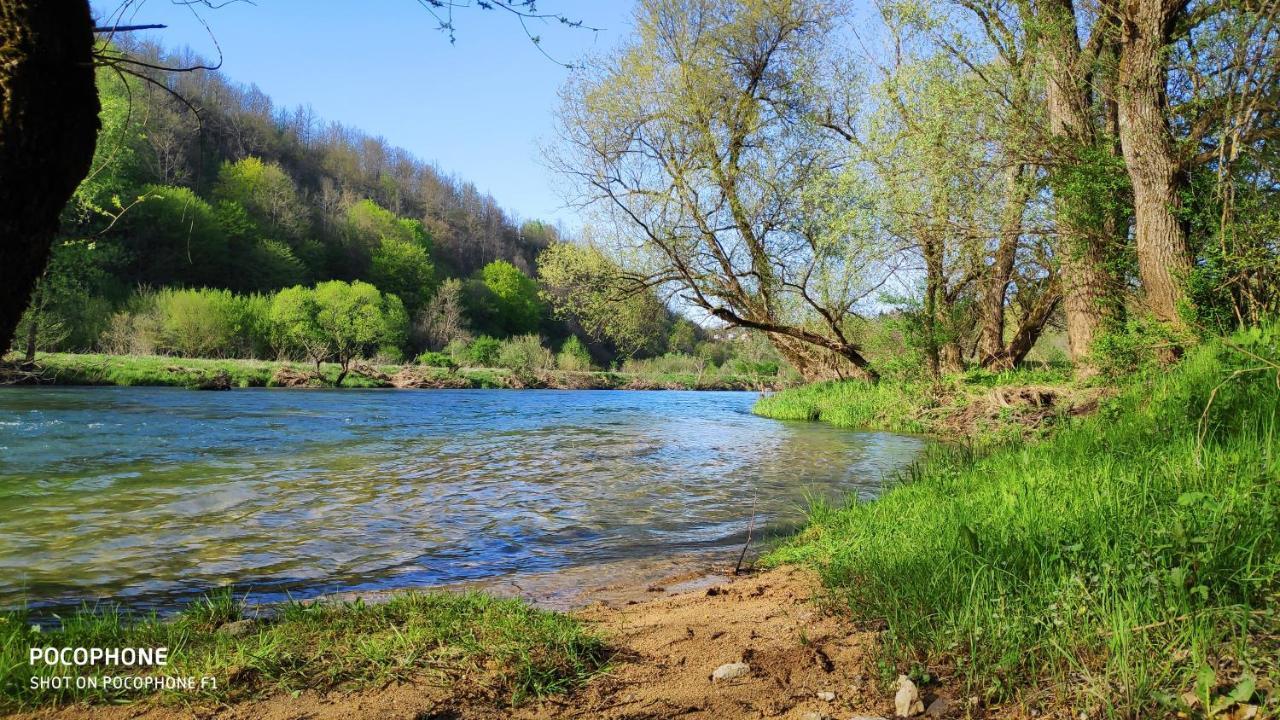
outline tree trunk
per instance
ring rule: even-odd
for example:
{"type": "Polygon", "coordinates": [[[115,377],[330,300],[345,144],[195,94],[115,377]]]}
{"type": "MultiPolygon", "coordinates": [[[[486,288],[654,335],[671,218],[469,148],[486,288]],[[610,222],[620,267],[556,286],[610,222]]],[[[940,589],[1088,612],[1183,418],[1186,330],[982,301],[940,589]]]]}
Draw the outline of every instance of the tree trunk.
{"type": "Polygon", "coordinates": [[[17,323],[27,306],[34,284],[45,268],[61,211],[90,167],[99,127],[99,106],[94,79],[92,22],[87,0],[1,0],[0,5],[0,353],[10,347],[17,323]]]}
{"type": "Polygon", "coordinates": [[[985,280],[979,313],[981,325],[977,356],[979,363],[985,367],[1004,351],[1005,304],[1022,232],[1022,219],[1030,193],[1030,185],[1026,180],[1026,165],[1018,163],[1009,168],[1005,187],[999,240],[988,275],[985,280]]]}
{"type": "Polygon", "coordinates": [[[1186,281],[1192,266],[1185,228],[1179,217],[1185,177],[1175,151],[1166,119],[1167,43],[1173,16],[1164,0],[1133,0],[1124,4],[1118,73],[1119,137],[1133,191],[1136,248],[1145,306],[1158,320],[1181,325],[1178,309],[1186,297],[1186,281]]]}
{"type": "MultiPolygon", "coordinates": [[[[858,355],[860,362],[841,355],[835,351],[820,347],[787,335],[769,332],[767,336],[774,347],[801,375],[808,382],[815,382],[827,380],[859,379],[874,382],[878,381],[879,375],[858,355]]],[[[856,350],[849,348],[850,352],[857,355],[856,350]]]]}
{"type": "MultiPolygon", "coordinates": [[[[1094,340],[1117,306],[1113,284],[1106,270],[1107,244],[1114,240],[1093,225],[1105,213],[1099,213],[1092,193],[1054,191],[1059,238],[1057,253],[1060,261],[1070,358],[1077,363],[1084,363],[1094,340]]],[[[1094,147],[1096,134],[1091,115],[1092,97],[1087,81],[1088,68],[1083,67],[1074,8],[1070,0],[1053,0],[1045,5],[1042,19],[1046,26],[1046,106],[1051,133],[1056,137],[1055,160],[1061,165],[1083,162],[1080,153],[1094,147]]]]}

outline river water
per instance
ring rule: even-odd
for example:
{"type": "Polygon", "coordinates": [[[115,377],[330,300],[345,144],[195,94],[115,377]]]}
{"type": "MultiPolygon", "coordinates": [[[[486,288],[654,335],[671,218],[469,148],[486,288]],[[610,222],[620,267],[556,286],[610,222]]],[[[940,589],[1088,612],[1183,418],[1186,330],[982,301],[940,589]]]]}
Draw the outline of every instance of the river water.
{"type": "Polygon", "coordinates": [[[924,446],[918,437],[840,431],[820,424],[776,422],[749,414],[755,394],[727,392],[541,391],[238,390],[220,393],[164,388],[7,388],[0,391],[0,607],[56,608],[109,597],[137,608],[165,608],[213,587],[233,583],[261,602],[320,594],[455,583],[677,553],[720,551],[741,543],[755,507],[758,530],[781,532],[801,521],[809,497],[874,496],[882,479],[913,460],[924,446]]]}

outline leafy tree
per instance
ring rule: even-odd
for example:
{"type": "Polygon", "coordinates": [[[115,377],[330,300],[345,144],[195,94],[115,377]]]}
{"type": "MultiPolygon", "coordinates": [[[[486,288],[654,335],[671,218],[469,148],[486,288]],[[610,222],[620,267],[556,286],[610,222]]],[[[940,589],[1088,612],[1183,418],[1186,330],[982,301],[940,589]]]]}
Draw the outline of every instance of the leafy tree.
{"type": "Polygon", "coordinates": [[[419,309],[430,295],[434,273],[428,250],[422,244],[393,237],[384,237],[372,255],[369,279],[382,290],[397,295],[411,312],[419,309]]]}
{"type": "Polygon", "coordinates": [[[309,229],[308,213],[293,180],[279,164],[250,156],[235,162],[226,162],[220,167],[212,196],[217,200],[227,200],[239,203],[266,234],[282,239],[291,240],[302,238],[309,229]]]}
{"type": "Polygon", "coordinates": [[[629,357],[639,353],[659,351],[668,315],[666,309],[653,292],[647,288],[629,287],[626,274],[597,247],[560,242],[551,245],[538,257],[538,275],[544,289],[541,295],[554,309],[557,317],[576,320],[593,339],[609,341],[622,356],[629,357]]]}
{"type": "Polygon", "coordinates": [[[638,31],[624,47],[575,80],[566,91],[559,124],[562,141],[550,160],[578,182],[579,200],[597,209],[627,246],[642,245],[630,265],[629,290],[665,285],[691,305],[726,324],[764,332],[809,379],[850,375],[876,377],[857,342],[844,333],[854,305],[877,292],[890,265],[886,247],[873,232],[836,232],[818,221],[832,195],[813,193],[839,164],[846,144],[828,131],[811,111],[818,99],[805,80],[825,62],[822,43],[832,29],[829,6],[812,0],[780,3],[764,2],[642,0],[636,13],[638,31]]]}
{"type": "Polygon", "coordinates": [[[487,264],[479,273],[478,284],[472,284],[468,299],[471,315],[495,330],[508,335],[527,333],[537,328],[545,310],[538,298],[538,290],[535,282],[509,262],[498,260],[487,264]]]}
{"type": "Polygon", "coordinates": [[[353,360],[382,345],[402,346],[406,338],[408,319],[402,302],[393,295],[383,295],[375,286],[359,281],[348,283],[336,280],[319,283],[314,289],[315,325],[321,336],[327,339],[332,356],[341,368],[336,384],[340,385],[347,374],[353,360]]]}
{"type": "Polygon", "coordinates": [[[119,243],[133,272],[130,281],[160,286],[178,284],[218,286],[226,279],[229,247],[222,223],[210,204],[186,187],[147,185],[142,188],[143,200],[132,207],[120,220],[125,232],[121,233],[119,243]]]}
{"type": "Polygon", "coordinates": [[[285,355],[302,356],[314,362],[318,374],[322,362],[332,354],[330,339],[318,323],[319,308],[314,289],[300,286],[280,290],[273,298],[269,312],[272,342],[278,353],[285,355]]]}
{"type": "Polygon", "coordinates": [[[33,361],[36,350],[83,349],[90,347],[107,325],[111,307],[102,296],[110,279],[105,267],[112,252],[110,247],[99,247],[93,241],[63,241],[54,247],[49,265],[37,284],[31,304],[18,326],[17,340],[23,343],[27,363],[33,361]]]}

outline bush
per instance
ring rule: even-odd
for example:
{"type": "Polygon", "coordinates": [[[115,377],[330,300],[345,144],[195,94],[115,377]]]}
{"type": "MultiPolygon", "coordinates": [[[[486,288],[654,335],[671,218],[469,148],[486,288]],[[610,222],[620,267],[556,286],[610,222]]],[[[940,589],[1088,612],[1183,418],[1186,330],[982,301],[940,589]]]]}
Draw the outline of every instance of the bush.
{"type": "Polygon", "coordinates": [[[1181,337],[1167,325],[1151,318],[1135,317],[1129,319],[1123,328],[1103,334],[1096,339],[1091,350],[1091,359],[1094,365],[1104,377],[1119,378],[1138,373],[1150,372],[1165,364],[1170,347],[1190,344],[1191,338],[1181,337]]]}
{"type": "Polygon", "coordinates": [[[559,369],[567,371],[586,371],[591,369],[591,359],[586,347],[577,336],[570,336],[563,344],[555,361],[559,369]]]}
{"type": "Polygon", "coordinates": [[[155,294],[154,303],[160,319],[160,336],[157,350],[162,353],[193,357],[223,358],[237,355],[237,332],[241,324],[240,309],[234,295],[228,291],[207,289],[191,290],[164,289],[155,294]]]}
{"type": "Polygon", "coordinates": [[[480,367],[495,367],[498,363],[499,355],[502,350],[502,342],[488,336],[481,336],[468,345],[468,354],[471,364],[480,367]]]}
{"type": "Polygon", "coordinates": [[[531,334],[512,338],[502,343],[497,365],[521,373],[529,374],[535,371],[551,369],[555,367],[555,359],[551,351],[544,347],[539,336],[531,334]]]}
{"type": "Polygon", "coordinates": [[[458,367],[452,356],[443,352],[428,351],[420,354],[415,361],[418,365],[446,368],[452,370],[458,367]]]}

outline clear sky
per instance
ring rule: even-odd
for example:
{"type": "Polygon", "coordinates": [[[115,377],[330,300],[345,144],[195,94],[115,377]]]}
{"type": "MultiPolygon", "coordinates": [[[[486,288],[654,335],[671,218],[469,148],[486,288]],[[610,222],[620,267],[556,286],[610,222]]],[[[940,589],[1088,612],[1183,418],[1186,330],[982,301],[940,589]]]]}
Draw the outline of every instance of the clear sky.
{"type": "MultiPolygon", "coordinates": [[[[456,43],[452,45],[420,0],[261,0],[231,3],[216,9],[193,6],[210,28],[206,30],[188,7],[173,0],[133,1],[122,23],[165,23],[168,28],[147,34],[172,49],[186,46],[213,59],[222,50],[222,72],[234,81],[257,84],[279,106],[311,105],[322,120],[340,122],[380,137],[473,183],[519,217],[563,221],[571,230],[579,225],[575,211],[563,208],[550,173],[539,159],[538,140],[551,137],[558,90],[569,71],[544,57],[528,38],[516,18],[500,10],[484,11],[474,7],[454,10],[456,43]]],[[[570,63],[585,53],[608,51],[630,30],[632,0],[541,0],[539,11],[561,13],[604,30],[568,29],[556,23],[527,22],[530,32],[542,36],[542,47],[557,60],[570,63]]],[[[93,0],[94,12],[100,19],[120,7],[122,0],[93,0]]]]}

